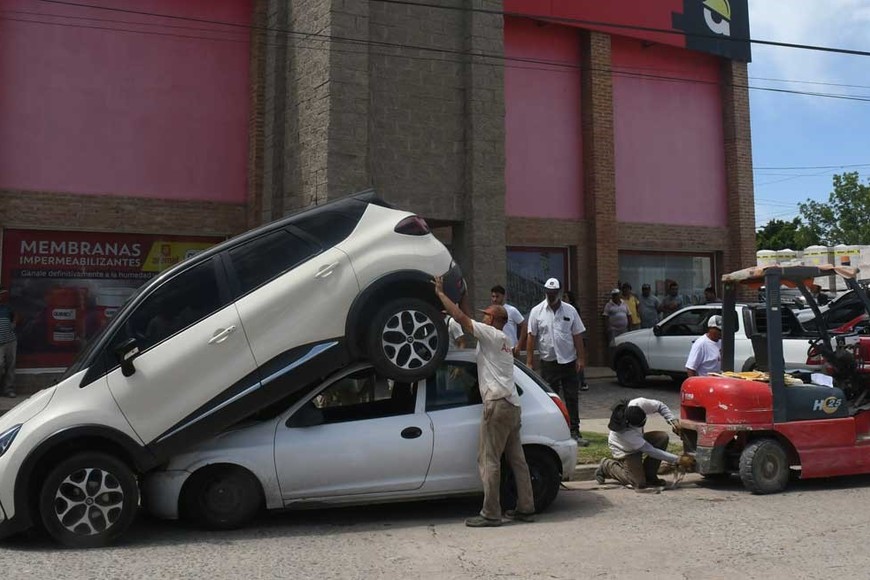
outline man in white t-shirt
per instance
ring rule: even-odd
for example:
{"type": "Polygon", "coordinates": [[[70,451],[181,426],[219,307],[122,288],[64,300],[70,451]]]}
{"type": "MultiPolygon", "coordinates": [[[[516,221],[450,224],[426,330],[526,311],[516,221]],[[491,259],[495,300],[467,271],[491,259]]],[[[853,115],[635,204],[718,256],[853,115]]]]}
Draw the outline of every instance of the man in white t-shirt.
{"type": "Polygon", "coordinates": [[[708,332],[696,340],[692,346],[685,366],[688,376],[705,376],[711,373],[721,372],[721,347],[722,317],[714,314],[708,321],[708,332]]]}
{"type": "Polygon", "coordinates": [[[506,292],[504,287],[500,285],[492,286],[491,293],[491,303],[495,305],[500,305],[504,307],[508,316],[508,320],[503,330],[507,337],[509,346],[513,349],[514,356],[518,356],[521,349],[519,338],[525,336],[526,332],[526,324],[525,319],[519,310],[505,301],[506,296],[506,292]]]}
{"type": "Polygon", "coordinates": [[[535,508],[531,481],[520,438],[521,414],[520,401],[513,375],[514,359],[503,330],[508,318],[506,310],[500,305],[491,305],[483,311],[483,322],[473,321],[444,294],[442,278],[437,276],[434,280],[436,294],[446,311],[468,334],[472,334],[478,341],[477,356],[478,382],[483,405],[483,414],[481,423],[478,456],[479,468],[484,490],[484,503],[479,515],[465,520],[468,527],[494,527],[502,525],[500,496],[501,476],[501,457],[503,453],[515,477],[517,489],[517,504],[515,510],[509,510],[504,514],[510,519],[526,522],[533,521],[535,508]]]}

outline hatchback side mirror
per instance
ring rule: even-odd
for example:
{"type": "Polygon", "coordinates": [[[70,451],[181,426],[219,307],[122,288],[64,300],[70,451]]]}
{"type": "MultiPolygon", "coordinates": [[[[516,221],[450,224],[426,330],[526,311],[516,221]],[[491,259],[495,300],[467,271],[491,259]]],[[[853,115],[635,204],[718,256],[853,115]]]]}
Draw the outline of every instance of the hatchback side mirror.
{"type": "Polygon", "coordinates": [[[656,336],[660,336],[663,334],[662,327],[657,324],[653,326],[653,334],[656,336]]]}
{"type": "Polygon", "coordinates": [[[140,352],[135,338],[128,338],[115,348],[115,354],[119,361],[123,376],[128,377],[134,374],[136,369],[133,364],[133,360],[138,356],[140,352]]]}

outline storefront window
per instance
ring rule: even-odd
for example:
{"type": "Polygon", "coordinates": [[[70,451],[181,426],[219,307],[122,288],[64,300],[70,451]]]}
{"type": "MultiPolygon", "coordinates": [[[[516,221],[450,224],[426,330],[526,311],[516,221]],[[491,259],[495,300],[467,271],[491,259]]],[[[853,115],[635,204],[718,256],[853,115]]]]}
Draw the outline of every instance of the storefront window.
{"type": "Polygon", "coordinates": [[[560,280],[564,288],[568,275],[568,253],[567,248],[531,248],[509,247],[507,251],[507,277],[506,286],[508,302],[518,308],[523,315],[527,316],[532,307],[543,300],[543,284],[549,277],[554,277],[560,280]]]}
{"type": "Polygon", "coordinates": [[[640,294],[642,284],[646,283],[650,284],[652,293],[660,297],[666,294],[668,284],[674,280],[679,286],[679,292],[687,303],[696,304],[704,303],[704,289],[712,284],[713,276],[711,255],[663,254],[641,253],[619,253],[619,269],[620,283],[627,282],[631,284],[635,293],[640,294]]]}
{"type": "Polygon", "coordinates": [[[57,369],[69,366],[82,346],[105,326],[129,297],[144,283],[171,266],[219,242],[221,238],[193,237],[6,229],[3,236],[2,284],[10,289],[10,304],[16,315],[16,330],[18,337],[18,367],[22,369],[57,369]]]}

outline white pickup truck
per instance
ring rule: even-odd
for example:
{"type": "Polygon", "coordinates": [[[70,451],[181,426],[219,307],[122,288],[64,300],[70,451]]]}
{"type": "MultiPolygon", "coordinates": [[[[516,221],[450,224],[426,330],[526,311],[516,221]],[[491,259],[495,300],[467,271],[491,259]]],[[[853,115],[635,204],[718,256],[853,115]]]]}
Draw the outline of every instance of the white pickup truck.
{"type": "MultiPolygon", "coordinates": [[[[707,331],[707,321],[712,316],[721,314],[721,304],[708,304],[687,307],[675,312],[650,329],[644,329],[628,332],[616,337],[611,345],[611,366],[616,372],[619,385],[631,387],[643,387],[645,376],[654,375],[669,375],[680,381],[686,376],[685,365],[692,343],[707,331]]],[[[806,331],[789,308],[783,306],[783,352],[786,369],[819,369],[823,361],[819,359],[808,360],[808,352],[811,342],[817,337],[806,331]]],[[[756,366],[751,337],[754,333],[764,332],[764,309],[738,303],[736,309],[738,316],[738,325],[735,335],[735,370],[751,371],[756,366]]]]}

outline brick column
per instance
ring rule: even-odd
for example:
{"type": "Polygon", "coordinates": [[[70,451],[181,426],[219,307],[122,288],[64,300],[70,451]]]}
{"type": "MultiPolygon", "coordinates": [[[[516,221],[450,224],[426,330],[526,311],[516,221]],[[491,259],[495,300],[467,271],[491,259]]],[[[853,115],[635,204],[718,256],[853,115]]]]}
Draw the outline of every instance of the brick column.
{"type": "Polygon", "coordinates": [[[267,0],[255,0],[253,4],[252,26],[250,36],[250,70],[249,77],[250,105],[248,131],[249,150],[247,184],[247,227],[251,228],[263,223],[264,136],[266,65],[266,37],[265,28],[267,24],[267,0]]]}
{"type": "MultiPolygon", "coordinates": [[[[751,137],[747,67],[746,63],[724,60],[722,66],[722,100],[726,181],[727,192],[728,242],[723,261],[724,273],[755,265],[756,255],[755,221],[751,137]]],[[[743,299],[753,298],[749,292],[743,299]]]]}
{"type": "Polygon", "coordinates": [[[585,211],[588,224],[588,242],[586,268],[578,273],[578,280],[583,292],[581,314],[588,330],[588,363],[596,365],[606,364],[607,341],[600,311],[619,276],[618,261],[618,227],[616,215],[613,97],[610,35],[598,32],[585,31],[581,33],[582,47],[581,98],[585,211]]]}
{"type": "MultiPolygon", "coordinates": [[[[488,58],[470,57],[465,66],[465,157],[463,213],[463,224],[457,228],[457,253],[469,284],[473,307],[481,307],[489,302],[489,288],[496,283],[505,284],[506,268],[505,233],[505,186],[504,73],[502,63],[488,58]]],[[[504,54],[503,18],[498,14],[468,12],[465,16],[466,33],[465,50],[471,53],[504,54]]],[[[465,6],[500,11],[503,3],[496,0],[467,0],[465,6]]]]}

